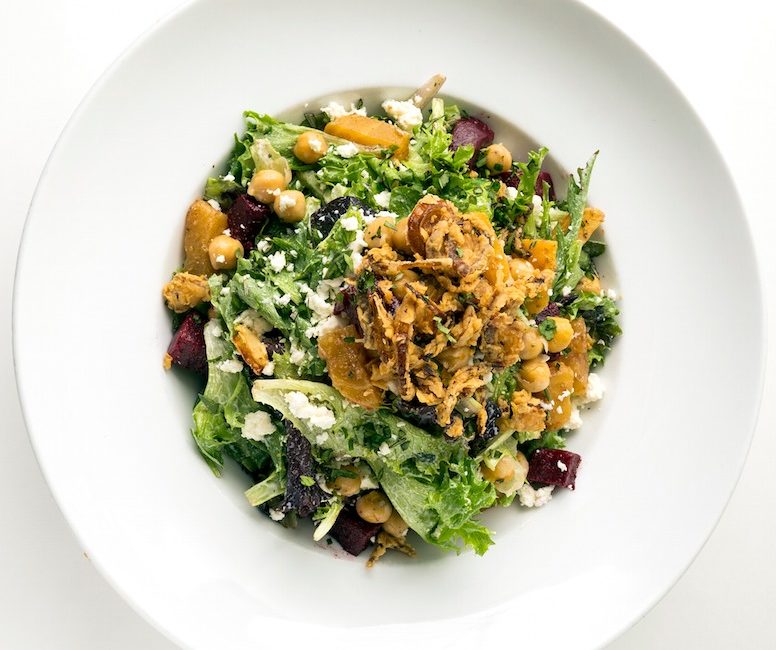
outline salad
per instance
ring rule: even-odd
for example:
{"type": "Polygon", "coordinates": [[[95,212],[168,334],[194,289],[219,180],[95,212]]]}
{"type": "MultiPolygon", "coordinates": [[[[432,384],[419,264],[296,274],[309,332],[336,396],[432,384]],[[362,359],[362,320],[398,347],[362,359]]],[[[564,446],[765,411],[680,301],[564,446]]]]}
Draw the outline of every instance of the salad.
{"type": "Polygon", "coordinates": [[[201,375],[203,387],[194,404],[192,434],[201,455],[217,476],[230,458],[252,479],[246,500],[279,525],[294,528],[301,519],[312,519],[314,541],[326,545],[336,541],[353,556],[371,548],[369,567],[390,548],[414,556],[410,530],[425,543],[461,552],[466,546],[483,555],[495,538],[478,517],[488,507],[537,507],[549,502],[556,488],[574,489],[581,456],[565,449],[567,437],[582,425],[582,411],[604,394],[597,372],[620,331],[615,292],[602,288],[595,261],[607,247],[594,237],[605,216],[586,202],[595,155],[568,181],[562,198],[542,164],[548,150],[541,148],[518,162],[485,122],[436,96],[445,78],[438,74],[405,100],[386,99],[379,115],[368,115],[364,105],[330,103],[295,124],[250,111],[222,173],[207,180],[202,197],[192,202],[185,219],[183,264],[162,291],[173,317],[174,333],[163,363],[201,375]]]}

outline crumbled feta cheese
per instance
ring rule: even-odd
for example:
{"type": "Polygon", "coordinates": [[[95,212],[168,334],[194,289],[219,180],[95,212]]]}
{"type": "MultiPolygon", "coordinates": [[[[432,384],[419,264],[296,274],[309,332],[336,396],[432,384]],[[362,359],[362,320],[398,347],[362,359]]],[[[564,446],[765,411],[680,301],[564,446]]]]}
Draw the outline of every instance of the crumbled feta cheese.
{"type": "Polygon", "coordinates": [[[348,159],[353,157],[357,155],[359,151],[357,146],[352,143],[347,143],[335,147],[336,152],[340,157],[348,159]]]}
{"type": "Polygon", "coordinates": [[[518,194],[518,192],[517,188],[510,186],[508,186],[505,191],[505,194],[508,199],[513,201],[517,198],[518,194]]]}
{"type": "Polygon", "coordinates": [[[243,369],[243,363],[236,359],[228,359],[220,362],[216,364],[216,368],[221,371],[227,373],[233,374],[238,373],[243,369]]]}
{"type": "Polygon", "coordinates": [[[332,314],[306,330],[304,335],[310,338],[318,338],[328,331],[347,326],[347,322],[339,316],[332,314]]]}
{"type": "Polygon", "coordinates": [[[390,200],[391,196],[391,191],[385,190],[381,192],[374,195],[374,199],[376,204],[380,207],[386,209],[389,207],[390,200]]]}
{"type": "Polygon", "coordinates": [[[209,331],[208,332],[209,335],[215,338],[222,336],[223,330],[218,321],[214,320],[209,320],[206,326],[209,331]]]}
{"type": "Polygon", "coordinates": [[[345,115],[353,114],[366,116],[366,110],[364,107],[358,108],[351,102],[350,109],[346,109],[343,105],[335,101],[331,101],[325,106],[321,107],[321,111],[327,115],[332,120],[345,115]]]}
{"type": "Polygon", "coordinates": [[[305,299],[305,303],[318,317],[320,319],[326,318],[333,313],[333,305],[328,302],[325,298],[318,293],[311,290],[308,288],[305,299]]]}
{"type": "Polygon", "coordinates": [[[289,272],[293,272],[295,269],[294,265],[292,263],[288,263],[285,268],[286,271],[289,272]]]}
{"type": "Polygon", "coordinates": [[[253,309],[249,309],[240,313],[233,323],[237,324],[241,324],[247,327],[259,337],[274,328],[253,309]]]}
{"type": "Polygon", "coordinates": [[[322,445],[328,440],[329,436],[328,432],[324,432],[319,434],[315,437],[316,442],[318,445],[322,445]]]}
{"type": "Polygon", "coordinates": [[[335,424],[336,419],[332,411],[325,406],[312,404],[306,395],[297,391],[291,391],[285,394],[284,398],[292,415],[301,420],[305,421],[314,427],[325,430],[329,429],[335,424]]]}
{"type": "Polygon", "coordinates": [[[271,247],[271,242],[265,239],[258,242],[255,247],[259,252],[267,252],[271,247]]]}
{"type": "Polygon", "coordinates": [[[355,231],[359,229],[359,225],[358,218],[355,216],[340,218],[340,223],[346,231],[355,231]]]}
{"type": "Polygon", "coordinates": [[[559,460],[558,459],[557,464],[558,469],[562,472],[566,472],[568,468],[566,464],[559,460]]]}
{"type": "Polygon", "coordinates": [[[378,489],[379,485],[376,481],[371,473],[364,473],[361,478],[361,489],[366,490],[374,489],[378,489]]]}
{"type": "Polygon", "coordinates": [[[217,200],[211,199],[207,199],[207,203],[216,210],[220,210],[220,205],[217,200]]]}
{"type": "Polygon", "coordinates": [[[603,398],[605,390],[604,384],[597,373],[589,373],[587,387],[584,399],[581,403],[585,404],[597,401],[603,398]]]}
{"type": "Polygon", "coordinates": [[[389,446],[386,442],[383,442],[379,447],[377,453],[382,456],[386,456],[390,454],[391,450],[389,446]]]}
{"type": "Polygon", "coordinates": [[[227,287],[222,287],[222,289],[220,291],[220,295],[223,296],[228,296],[231,292],[231,291],[230,287],[226,286],[227,287]]]}
{"type": "Polygon", "coordinates": [[[397,220],[399,218],[397,214],[393,212],[385,210],[382,210],[377,212],[374,218],[383,217],[389,219],[397,220]]]}
{"type": "Polygon", "coordinates": [[[221,233],[229,237],[231,237],[231,230],[228,228],[227,228],[221,233]]]}
{"type": "Polygon", "coordinates": [[[292,341],[290,349],[289,361],[293,364],[298,366],[304,361],[305,357],[304,351],[299,348],[292,341]]]}
{"type": "Polygon", "coordinates": [[[543,213],[543,198],[535,194],[534,194],[532,198],[533,210],[539,212],[540,214],[543,213]]]}
{"type": "Polygon", "coordinates": [[[541,507],[551,500],[554,486],[546,486],[535,490],[529,483],[525,483],[517,492],[520,504],[525,507],[541,507]]]}
{"type": "Polygon", "coordinates": [[[570,430],[575,430],[581,427],[583,423],[580,412],[579,408],[573,404],[569,420],[564,426],[565,429],[570,430]]]}
{"type": "Polygon", "coordinates": [[[570,295],[572,290],[570,286],[564,286],[561,292],[562,296],[566,297],[570,295]]]}
{"type": "Polygon", "coordinates": [[[223,180],[227,182],[231,182],[235,181],[235,176],[230,173],[229,173],[224,176],[223,175],[223,180]]]}
{"type": "Polygon", "coordinates": [[[366,241],[365,241],[363,232],[359,230],[360,231],[356,231],[356,239],[348,246],[352,252],[351,257],[354,270],[357,270],[363,260],[361,253],[367,245],[366,241]]]}
{"type": "Polygon", "coordinates": [[[274,509],[269,509],[269,514],[270,518],[274,521],[280,521],[285,518],[285,514],[284,513],[278,510],[274,509]]]}
{"type": "Polygon", "coordinates": [[[267,436],[275,432],[275,427],[268,413],[261,411],[256,411],[246,415],[242,429],[242,437],[250,440],[261,441],[267,436]]]}
{"type": "Polygon", "coordinates": [[[220,264],[221,264],[225,263],[226,259],[224,255],[222,254],[220,254],[216,256],[216,262],[220,264]]]}
{"type": "Polygon", "coordinates": [[[560,405],[555,409],[558,414],[562,414],[563,412],[562,406],[560,405]]]}
{"type": "Polygon", "coordinates": [[[617,300],[618,299],[618,295],[615,289],[610,288],[606,291],[606,295],[609,299],[613,300],[617,300]]]}
{"type": "Polygon", "coordinates": [[[277,273],[281,272],[286,265],[286,257],[284,251],[276,251],[275,253],[271,254],[268,258],[269,263],[271,268],[277,273]]]}
{"type": "Polygon", "coordinates": [[[267,376],[272,376],[274,372],[274,361],[268,361],[267,363],[262,370],[262,375],[267,376]]]}
{"type": "Polygon", "coordinates": [[[291,298],[290,294],[285,294],[276,300],[277,304],[284,306],[289,304],[291,298]]]}
{"type": "Polygon", "coordinates": [[[278,208],[281,212],[295,208],[296,204],[296,200],[293,195],[289,194],[281,194],[278,200],[278,208]]]}
{"type": "Polygon", "coordinates": [[[307,141],[310,150],[317,154],[323,153],[326,144],[322,142],[319,138],[312,138],[307,141]]]}
{"type": "Polygon", "coordinates": [[[407,131],[411,131],[422,123],[423,119],[422,111],[411,101],[386,100],[382,103],[382,107],[388,116],[392,118],[399,127],[407,131]]]}
{"type": "Polygon", "coordinates": [[[570,396],[571,396],[572,392],[571,390],[565,390],[558,395],[556,399],[561,400],[562,400],[570,396]]]}

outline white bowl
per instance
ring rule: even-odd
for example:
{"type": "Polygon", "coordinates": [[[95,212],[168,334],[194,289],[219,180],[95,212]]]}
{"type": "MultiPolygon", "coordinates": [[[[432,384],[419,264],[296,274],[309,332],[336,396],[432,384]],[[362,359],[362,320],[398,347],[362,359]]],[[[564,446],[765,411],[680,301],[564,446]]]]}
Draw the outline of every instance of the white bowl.
{"type": "Polygon", "coordinates": [[[418,3],[402,0],[379,6],[348,0],[296,4],[202,0],[185,7],[137,43],[93,89],[63,134],[40,181],[25,231],[16,280],[14,331],[18,384],[31,437],[52,491],[93,561],[130,603],[172,638],[191,648],[264,648],[275,642],[315,644],[331,636],[340,644],[462,646],[475,642],[588,648],[610,640],[647,611],[681,574],[712,530],[739,476],[755,420],[762,376],[763,319],[754,254],[739,200],[720,155],[687,102],[647,57],[603,20],[571,1],[418,3]],[[246,107],[276,114],[316,97],[335,97],[351,89],[373,101],[439,71],[448,73],[444,93],[515,124],[530,142],[549,145],[557,166],[571,170],[600,148],[591,199],[607,212],[608,282],[621,290],[624,334],[603,372],[609,395],[569,442],[584,457],[577,492],[560,494],[548,507],[531,513],[514,509],[489,515],[498,541],[485,557],[443,555],[427,549],[418,560],[391,558],[371,572],[316,548],[305,534],[278,527],[245,504],[239,472],[217,480],[198,456],[188,433],[194,385],[161,370],[170,331],[159,288],[179,262],[183,214],[213,166],[225,155],[246,107]]]}

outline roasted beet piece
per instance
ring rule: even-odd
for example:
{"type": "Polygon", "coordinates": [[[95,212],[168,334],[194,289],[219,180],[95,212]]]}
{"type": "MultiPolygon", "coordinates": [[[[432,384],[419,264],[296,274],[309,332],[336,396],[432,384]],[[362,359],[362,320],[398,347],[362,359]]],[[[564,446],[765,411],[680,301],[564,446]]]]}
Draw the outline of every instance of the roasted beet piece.
{"type": "Polygon", "coordinates": [[[270,215],[270,207],[261,203],[251,196],[243,193],[234,202],[227,213],[228,226],[232,237],[238,240],[243,246],[246,255],[255,248],[255,240],[263,223],[270,215]]]}
{"type": "Polygon", "coordinates": [[[339,515],[335,523],[330,532],[331,536],[337,540],[346,552],[352,555],[356,556],[363,552],[370,544],[372,539],[380,529],[381,524],[372,524],[361,519],[353,510],[347,509],[343,509],[339,515]]]}
{"type": "Polygon", "coordinates": [[[174,334],[167,351],[171,358],[172,364],[191,371],[202,374],[207,374],[207,360],[204,335],[205,318],[197,312],[192,311],[187,314],[174,334]]]}
{"type": "Polygon", "coordinates": [[[352,207],[360,208],[366,213],[371,213],[372,211],[369,207],[356,197],[348,196],[344,196],[332,200],[324,206],[311,215],[311,226],[320,232],[323,237],[327,236],[336,222],[352,207]]]}
{"type": "Polygon", "coordinates": [[[535,316],[535,320],[536,324],[540,324],[545,320],[550,317],[556,317],[560,315],[560,307],[559,303],[554,302],[550,303],[542,310],[535,316]]]}
{"type": "Polygon", "coordinates": [[[475,155],[481,149],[492,144],[494,137],[494,132],[485,122],[473,117],[465,117],[458,120],[453,127],[452,132],[452,141],[450,147],[453,151],[464,145],[469,145],[473,146],[475,155]]]}
{"type": "MultiPolygon", "coordinates": [[[[553,181],[549,172],[544,171],[540,171],[537,177],[534,189],[534,193],[542,198],[543,194],[543,182],[545,181],[549,184],[548,197],[552,202],[556,200],[553,181]]],[[[508,171],[501,174],[498,178],[508,187],[518,188],[520,177],[520,170],[516,171],[508,171]]]]}
{"type": "Polygon", "coordinates": [[[538,449],[531,457],[529,462],[528,481],[568,488],[574,490],[577,471],[582,458],[575,453],[559,449],[538,449]]]}
{"type": "Polygon", "coordinates": [[[543,183],[547,182],[549,186],[548,189],[548,199],[555,202],[556,198],[553,180],[549,172],[543,171],[539,171],[535,185],[535,194],[539,196],[543,196],[543,183]]]}
{"type": "Polygon", "coordinates": [[[303,483],[314,479],[316,473],[309,441],[292,425],[288,421],[284,420],[287,435],[286,440],[286,489],[284,498],[279,510],[284,513],[294,511],[300,517],[306,517],[312,514],[322,502],[326,496],[322,489],[314,481],[310,486],[303,483]]]}

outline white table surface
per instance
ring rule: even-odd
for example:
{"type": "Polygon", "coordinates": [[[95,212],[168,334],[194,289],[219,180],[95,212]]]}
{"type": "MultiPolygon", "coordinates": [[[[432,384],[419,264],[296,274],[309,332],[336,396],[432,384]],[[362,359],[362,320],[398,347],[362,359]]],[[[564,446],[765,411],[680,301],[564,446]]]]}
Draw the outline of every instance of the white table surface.
{"type": "MultiPolygon", "coordinates": [[[[23,3],[1,0],[0,5],[0,53],[3,63],[0,87],[0,190],[4,206],[0,218],[0,304],[5,305],[0,318],[0,421],[3,463],[0,472],[0,649],[47,648],[89,650],[170,650],[175,647],[126,605],[89,563],[54,503],[33,456],[23,424],[14,385],[10,339],[10,305],[16,251],[30,197],[46,157],[73,109],[101,72],[140,33],[179,4],[179,0],[135,0],[121,3],[102,0],[27,0],[23,3]]],[[[643,47],[682,88],[715,137],[737,181],[757,244],[770,312],[776,304],[776,217],[772,152],[776,150],[776,3],[744,0],[735,3],[658,0],[643,1],[587,0],[587,4],[609,18],[643,47]]],[[[760,421],[743,476],[714,534],[684,576],[646,617],[609,647],[614,650],[657,648],[776,648],[776,559],[773,540],[776,536],[776,482],[772,477],[776,452],[776,365],[773,342],[760,421]]],[[[720,345],[748,345],[731,334],[731,340],[720,345]]],[[[54,386],[61,369],[50,368],[54,386]]],[[[776,341],[776,323],[770,326],[771,342],[776,341]]],[[[720,309],[735,307],[734,296],[720,309]]]]}

